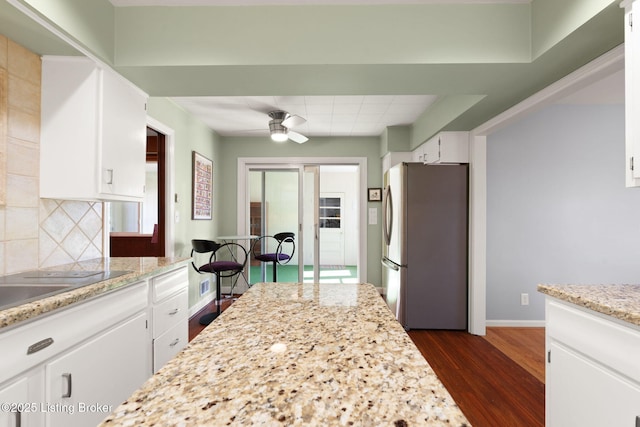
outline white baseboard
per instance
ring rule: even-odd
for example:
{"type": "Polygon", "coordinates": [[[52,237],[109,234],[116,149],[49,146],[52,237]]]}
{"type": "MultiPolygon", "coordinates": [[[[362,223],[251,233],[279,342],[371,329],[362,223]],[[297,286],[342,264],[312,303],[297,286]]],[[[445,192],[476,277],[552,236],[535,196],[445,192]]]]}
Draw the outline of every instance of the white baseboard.
{"type": "Polygon", "coordinates": [[[486,320],[486,327],[545,327],[545,320],[486,320]]]}
{"type": "Polygon", "coordinates": [[[193,306],[189,308],[189,317],[191,317],[201,310],[208,304],[215,299],[215,292],[209,292],[209,293],[205,295],[193,306]]]}

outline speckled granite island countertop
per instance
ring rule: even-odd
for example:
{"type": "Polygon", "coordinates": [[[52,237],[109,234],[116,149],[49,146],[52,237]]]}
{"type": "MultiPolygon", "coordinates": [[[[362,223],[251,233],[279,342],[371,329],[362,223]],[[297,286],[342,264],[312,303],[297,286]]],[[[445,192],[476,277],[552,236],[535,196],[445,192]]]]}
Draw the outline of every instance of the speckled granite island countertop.
{"type": "Polygon", "coordinates": [[[582,307],[604,314],[635,325],[640,326],[640,285],[550,285],[544,284],[538,286],[538,291],[545,294],[576,305],[582,307]]]}
{"type": "Polygon", "coordinates": [[[41,271],[130,271],[127,274],[93,284],[73,289],[54,295],[36,300],[28,303],[5,309],[0,311],[0,329],[19,323],[70,305],[105,293],[157,274],[176,268],[188,262],[190,258],[123,257],[122,257],[114,257],[110,258],[99,258],[43,269],[41,271]]]}
{"type": "Polygon", "coordinates": [[[268,283],[256,284],[193,340],[185,349],[153,376],[136,392],[103,421],[102,426],[213,426],[221,425],[314,426],[352,425],[359,426],[469,426],[468,422],[445,388],[402,327],[394,318],[376,289],[371,284],[305,284],[268,283]]]}

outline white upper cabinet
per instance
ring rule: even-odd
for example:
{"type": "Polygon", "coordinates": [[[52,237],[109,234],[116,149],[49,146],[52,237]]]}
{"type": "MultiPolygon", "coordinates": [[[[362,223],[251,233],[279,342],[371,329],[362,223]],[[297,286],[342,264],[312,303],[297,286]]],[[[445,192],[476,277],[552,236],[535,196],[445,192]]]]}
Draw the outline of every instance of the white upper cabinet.
{"type": "Polygon", "coordinates": [[[40,172],[40,196],[44,198],[79,200],[108,200],[141,201],[144,195],[146,138],[146,105],[147,95],[110,69],[105,69],[88,58],[44,56],[42,66],[42,82],[40,172]]]}
{"type": "Polygon", "coordinates": [[[625,183],[627,187],[640,187],[640,131],[637,118],[640,111],[640,15],[640,1],[624,0],[621,5],[625,10],[625,122],[626,162],[625,183]]]}
{"type": "Polygon", "coordinates": [[[469,132],[441,132],[432,138],[424,144],[423,157],[424,163],[432,164],[433,163],[469,163],[469,132]]]}

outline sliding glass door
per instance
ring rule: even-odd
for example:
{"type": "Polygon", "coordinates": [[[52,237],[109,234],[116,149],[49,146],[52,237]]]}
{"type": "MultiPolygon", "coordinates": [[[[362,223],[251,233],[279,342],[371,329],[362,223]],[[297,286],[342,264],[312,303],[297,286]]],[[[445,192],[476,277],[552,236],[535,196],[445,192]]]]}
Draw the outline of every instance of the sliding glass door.
{"type": "MultiPolygon", "coordinates": [[[[284,231],[295,232],[296,250],[293,259],[287,264],[277,266],[277,281],[282,282],[331,283],[355,283],[362,280],[361,267],[366,255],[361,253],[363,237],[361,216],[362,192],[361,164],[346,164],[334,165],[306,162],[270,164],[257,163],[245,165],[243,178],[239,176],[240,188],[246,185],[246,194],[241,192],[239,200],[244,200],[246,204],[237,210],[240,214],[238,231],[243,235],[243,229],[256,236],[272,235],[284,231]]],[[[249,269],[249,283],[272,281],[272,266],[263,264],[252,258],[249,269]]],[[[264,248],[257,247],[258,254],[264,248]]]]}

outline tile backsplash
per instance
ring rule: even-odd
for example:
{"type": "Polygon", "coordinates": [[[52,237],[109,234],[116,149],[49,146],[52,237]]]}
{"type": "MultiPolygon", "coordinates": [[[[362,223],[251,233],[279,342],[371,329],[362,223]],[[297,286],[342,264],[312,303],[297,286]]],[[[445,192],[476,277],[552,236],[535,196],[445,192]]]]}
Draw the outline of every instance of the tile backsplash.
{"type": "MultiPolygon", "coordinates": [[[[103,203],[39,199],[40,95],[41,65],[40,57],[0,34],[0,275],[94,258],[103,256],[103,203]]],[[[61,168],[74,165],[60,165],[61,168]]]]}

